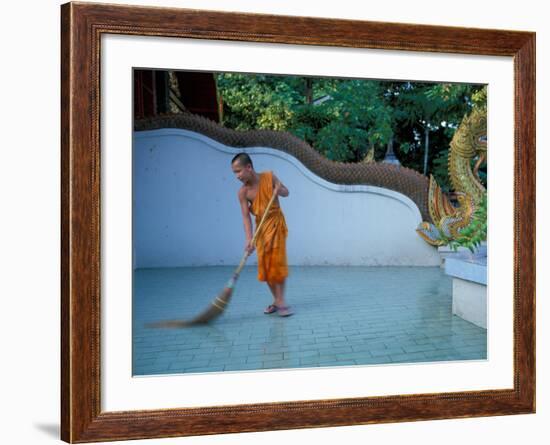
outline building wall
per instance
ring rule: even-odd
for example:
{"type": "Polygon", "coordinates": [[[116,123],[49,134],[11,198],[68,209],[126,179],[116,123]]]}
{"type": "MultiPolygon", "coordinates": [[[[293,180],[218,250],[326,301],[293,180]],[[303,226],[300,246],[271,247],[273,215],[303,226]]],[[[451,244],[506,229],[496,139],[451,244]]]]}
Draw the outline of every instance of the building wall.
{"type": "MultiPolygon", "coordinates": [[[[242,256],[244,244],[243,224],[237,194],[240,184],[231,171],[230,162],[233,156],[243,150],[222,145],[200,134],[179,128],[134,132],[133,165],[133,216],[134,268],[218,265],[237,265],[242,256]]],[[[289,227],[287,245],[289,265],[370,265],[434,266],[439,264],[438,252],[420,239],[415,230],[422,217],[414,202],[404,195],[390,190],[372,186],[332,184],[313,174],[295,158],[278,150],[265,147],[246,148],[251,156],[257,171],[273,170],[290,191],[289,197],[279,199],[289,227]]],[[[256,264],[255,253],[249,260],[249,264],[256,264]]]]}

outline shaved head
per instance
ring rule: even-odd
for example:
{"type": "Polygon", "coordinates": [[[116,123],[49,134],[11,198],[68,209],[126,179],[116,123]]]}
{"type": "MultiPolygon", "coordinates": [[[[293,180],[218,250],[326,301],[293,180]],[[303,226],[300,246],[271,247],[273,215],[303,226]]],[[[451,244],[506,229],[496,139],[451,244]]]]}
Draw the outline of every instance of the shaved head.
{"type": "Polygon", "coordinates": [[[245,153],[239,153],[232,159],[231,164],[238,162],[242,167],[246,167],[247,165],[251,165],[253,168],[253,164],[251,159],[249,155],[245,153]]]}

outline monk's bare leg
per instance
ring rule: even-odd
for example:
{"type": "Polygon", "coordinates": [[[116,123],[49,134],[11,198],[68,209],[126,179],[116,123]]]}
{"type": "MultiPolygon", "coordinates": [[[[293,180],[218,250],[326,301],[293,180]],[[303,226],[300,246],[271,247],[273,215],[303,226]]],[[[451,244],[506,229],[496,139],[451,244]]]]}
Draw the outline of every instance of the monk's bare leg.
{"type": "Polygon", "coordinates": [[[285,286],[285,281],[278,283],[273,283],[274,292],[275,296],[275,304],[279,307],[285,307],[286,305],[284,294],[285,286]]]}
{"type": "Polygon", "coordinates": [[[284,294],[285,290],[285,280],[279,283],[273,282],[267,282],[273,296],[273,302],[272,304],[276,306],[279,310],[280,315],[284,315],[284,316],[292,314],[292,311],[287,306],[284,294]],[[281,308],[285,308],[282,311],[281,308]]]}
{"type": "Polygon", "coordinates": [[[277,311],[277,306],[278,302],[277,293],[274,283],[266,282],[271,292],[273,298],[273,302],[265,309],[264,313],[269,314],[270,314],[277,311]]]}
{"type": "Polygon", "coordinates": [[[287,305],[285,298],[285,285],[286,283],[284,279],[282,282],[276,283],[271,283],[270,287],[273,287],[274,296],[275,300],[274,304],[277,306],[279,315],[284,316],[292,315],[293,311],[287,305]]]}
{"type": "MultiPolygon", "coordinates": [[[[280,283],[271,282],[267,282],[273,297],[273,304],[277,306],[281,306],[281,294],[280,283]]],[[[284,303],[284,296],[282,299],[284,303]]]]}
{"type": "Polygon", "coordinates": [[[275,284],[275,288],[277,296],[277,300],[278,314],[284,317],[294,314],[292,310],[287,304],[285,298],[285,285],[286,283],[284,279],[282,282],[275,284]]]}
{"type": "Polygon", "coordinates": [[[275,287],[275,283],[273,283],[267,282],[268,286],[269,287],[273,297],[273,304],[276,305],[277,305],[277,293],[275,287]]]}

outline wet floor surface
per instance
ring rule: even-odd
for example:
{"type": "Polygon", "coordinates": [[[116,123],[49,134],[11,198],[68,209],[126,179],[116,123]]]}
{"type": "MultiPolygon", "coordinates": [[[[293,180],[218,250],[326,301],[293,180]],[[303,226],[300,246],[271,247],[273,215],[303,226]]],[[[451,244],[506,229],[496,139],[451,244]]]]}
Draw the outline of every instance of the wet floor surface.
{"type": "Polygon", "coordinates": [[[134,271],[133,330],[133,375],[140,375],[218,372],[248,370],[349,366],[376,364],[430,362],[457,360],[484,360],[487,356],[487,331],[452,314],[452,280],[438,267],[291,267],[286,289],[286,297],[295,314],[291,316],[263,315],[263,309],[272,302],[267,285],[256,280],[256,267],[244,267],[228,308],[222,315],[210,324],[186,328],[148,328],[147,323],[168,320],[188,320],[202,312],[226,284],[233,271],[234,267],[215,267],[140,269],[134,271]]]}

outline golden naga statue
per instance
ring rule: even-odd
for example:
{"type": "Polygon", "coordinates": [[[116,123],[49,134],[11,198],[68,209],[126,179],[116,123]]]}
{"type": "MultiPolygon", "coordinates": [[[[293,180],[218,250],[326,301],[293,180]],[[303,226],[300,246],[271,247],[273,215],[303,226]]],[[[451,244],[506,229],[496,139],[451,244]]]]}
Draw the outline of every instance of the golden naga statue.
{"type": "Polygon", "coordinates": [[[450,178],[452,186],[458,196],[458,207],[454,207],[432,176],[430,175],[428,202],[430,216],[433,222],[422,222],[416,230],[421,237],[431,245],[438,246],[447,244],[448,240],[457,238],[461,230],[469,225],[473,214],[487,192],[478,175],[479,167],[486,161],[487,153],[487,115],[486,108],[475,108],[468,116],[464,117],[451,142],[448,162],[450,178]],[[479,158],[472,169],[472,159],[479,158]]]}

